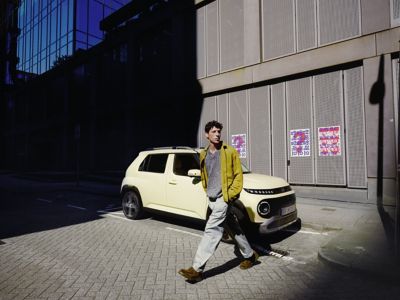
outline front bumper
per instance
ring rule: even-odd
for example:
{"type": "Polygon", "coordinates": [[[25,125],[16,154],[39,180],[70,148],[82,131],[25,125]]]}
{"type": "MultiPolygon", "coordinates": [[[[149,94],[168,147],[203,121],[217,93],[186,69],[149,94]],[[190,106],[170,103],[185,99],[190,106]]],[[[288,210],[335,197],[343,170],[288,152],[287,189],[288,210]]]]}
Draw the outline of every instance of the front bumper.
{"type": "Polygon", "coordinates": [[[259,233],[262,234],[267,234],[275,232],[280,230],[288,226],[289,226],[297,221],[297,208],[295,211],[289,214],[283,216],[277,215],[273,216],[259,225],[259,233]]]}

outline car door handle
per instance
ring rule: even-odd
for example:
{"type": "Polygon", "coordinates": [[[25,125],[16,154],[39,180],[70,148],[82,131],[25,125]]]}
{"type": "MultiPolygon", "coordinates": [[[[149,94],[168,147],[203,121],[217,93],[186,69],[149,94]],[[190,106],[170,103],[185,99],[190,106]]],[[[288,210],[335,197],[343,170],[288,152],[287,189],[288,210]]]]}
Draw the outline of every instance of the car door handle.
{"type": "Polygon", "coordinates": [[[177,182],[178,181],[173,180],[169,181],[169,184],[174,185],[178,184],[177,183],[177,182]]]}

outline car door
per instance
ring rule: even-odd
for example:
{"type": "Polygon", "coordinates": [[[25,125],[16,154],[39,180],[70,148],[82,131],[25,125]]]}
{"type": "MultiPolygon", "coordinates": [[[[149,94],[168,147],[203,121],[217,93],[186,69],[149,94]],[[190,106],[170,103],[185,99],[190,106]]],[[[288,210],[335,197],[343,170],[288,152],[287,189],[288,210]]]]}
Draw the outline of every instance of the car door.
{"type": "Polygon", "coordinates": [[[140,180],[138,180],[138,187],[142,200],[144,206],[149,208],[158,209],[162,206],[165,201],[165,193],[166,177],[165,177],[168,154],[149,154],[143,161],[139,167],[140,180]]]}
{"type": "Polygon", "coordinates": [[[206,219],[207,205],[208,205],[206,195],[202,186],[200,177],[189,177],[187,174],[190,169],[199,169],[199,161],[197,153],[175,153],[173,156],[173,160],[170,166],[172,168],[172,172],[168,172],[166,188],[166,203],[170,208],[171,212],[173,212],[190,217],[202,219],[206,219]]]}

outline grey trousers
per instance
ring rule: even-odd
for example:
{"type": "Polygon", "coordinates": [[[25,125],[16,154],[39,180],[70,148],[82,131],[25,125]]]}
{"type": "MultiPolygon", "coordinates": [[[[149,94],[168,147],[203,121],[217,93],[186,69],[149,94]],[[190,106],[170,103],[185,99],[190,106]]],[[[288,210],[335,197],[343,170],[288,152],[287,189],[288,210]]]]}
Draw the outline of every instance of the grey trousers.
{"type": "MultiPolygon", "coordinates": [[[[221,196],[214,201],[209,201],[208,205],[212,211],[211,215],[210,215],[205,228],[204,233],[197,250],[192,267],[197,271],[203,271],[208,260],[214,253],[222,237],[224,229],[223,224],[227,216],[228,205],[221,196]]],[[[243,257],[248,258],[253,255],[253,250],[244,234],[235,234],[234,238],[243,257]]]]}

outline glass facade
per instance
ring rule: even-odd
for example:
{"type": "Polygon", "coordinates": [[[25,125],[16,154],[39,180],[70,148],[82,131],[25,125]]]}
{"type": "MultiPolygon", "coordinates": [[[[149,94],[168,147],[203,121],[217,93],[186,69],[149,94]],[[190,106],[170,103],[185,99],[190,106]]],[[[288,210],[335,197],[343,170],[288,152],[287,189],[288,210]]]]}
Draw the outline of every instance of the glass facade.
{"type": "Polygon", "coordinates": [[[30,73],[40,74],[50,69],[54,64],[58,58],[72,55],[77,49],[87,49],[102,41],[104,34],[99,28],[99,22],[104,18],[130,1],[131,0],[22,0],[19,10],[19,16],[18,25],[21,30],[21,34],[18,38],[18,45],[17,52],[19,59],[18,70],[30,73]]]}

